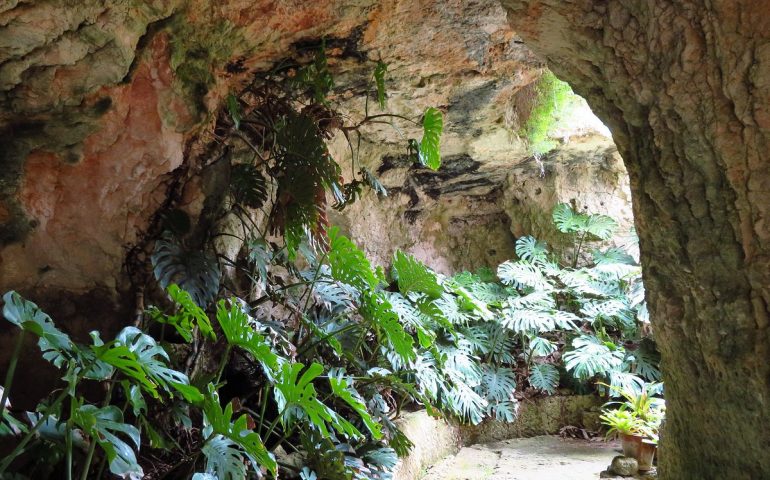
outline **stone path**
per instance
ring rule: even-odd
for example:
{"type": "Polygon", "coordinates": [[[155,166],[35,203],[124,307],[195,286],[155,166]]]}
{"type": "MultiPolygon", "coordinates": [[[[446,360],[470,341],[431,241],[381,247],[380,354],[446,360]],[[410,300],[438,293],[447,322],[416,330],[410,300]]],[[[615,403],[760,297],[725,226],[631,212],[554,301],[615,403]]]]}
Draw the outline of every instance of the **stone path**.
{"type": "Polygon", "coordinates": [[[617,452],[619,447],[617,443],[597,441],[592,442],[572,439],[564,439],[554,436],[541,436],[531,438],[513,439],[492,443],[475,445],[463,448],[457,455],[445,459],[429,469],[422,480],[594,480],[599,478],[600,472],[606,469],[617,452]]]}

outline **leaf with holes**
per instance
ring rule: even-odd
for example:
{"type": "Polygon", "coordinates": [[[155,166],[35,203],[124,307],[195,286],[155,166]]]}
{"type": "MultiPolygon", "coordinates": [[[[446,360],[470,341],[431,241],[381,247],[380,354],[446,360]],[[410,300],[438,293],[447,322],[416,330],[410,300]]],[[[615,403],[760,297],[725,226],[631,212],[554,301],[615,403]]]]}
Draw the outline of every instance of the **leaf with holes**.
{"type": "Polygon", "coordinates": [[[317,363],[312,363],[306,370],[304,365],[300,363],[284,363],[277,374],[274,393],[278,410],[282,412],[281,421],[285,427],[289,427],[298,419],[306,419],[321,432],[324,437],[329,437],[327,423],[332,425],[338,432],[352,438],[361,438],[361,434],[350,422],[340,416],[319,400],[312,381],[323,372],[323,366],[317,363]]]}
{"type": "Polygon", "coordinates": [[[267,180],[258,168],[251,164],[238,164],[232,166],[231,170],[230,185],[230,190],[236,202],[253,209],[261,208],[268,199],[268,187],[267,180]]]}
{"type": "Polygon", "coordinates": [[[382,438],[382,428],[380,424],[375,421],[369,413],[363,400],[358,392],[354,389],[352,379],[345,376],[343,370],[329,371],[329,380],[332,391],[335,395],[349,405],[359,416],[371,433],[375,440],[382,438]]]}
{"type": "Polygon", "coordinates": [[[154,310],[153,319],[161,323],[172,325],[183,338],[188,342],[192,341],[193,333],[193,328],[197,326],[202,334],[212,340],[217,340],[208,317],[204,310],[194,301],[189,293],[181,289],[175,284],[171,284],[166,291],[177,306],[176,311],[173,315],[163,315],[154,310]]]}
{"type": "Polygon", "coordinates": [[[151,257],[155,277],[163,290],[175,282],[183,290],[187,291],[198,305],[204,308],[211,302],[219,290],[220,280],[220,271],[219,266],[215,258],[202,251],[190,251],[177,244],[167,240],[157,240],[155,250],[151,257]]]}
{"type": "Polygon", "coordinates": [[[263,336],[258,333],[250,322],[249,316],[244,312],[236,299],[231,299],[229,308],[224,300],[220,300],[217,305],[216,317],[229,344],[240,348],[250,353],[255,359],[261,363],[265,372],[269,374],[277,367],[278,356],[271,349],[270,345],[263,336]]]}
{"type": "Polygon", "coordinates": [[[574,339],[572,343],[572,350],[566,352],[563,357],[566,369],[573,374],[575,378],[585,380],[601,374],[606,374],[611,371],[618,370],[622,363],[622,359],[602,342],[597,337],[583,335],[574,339]]]}
{"type": "Polygon", "coordinates": [[[503,283],[518,288],[530,287],[540,291],[552,291],[554,287],[550,280],[545,276],[538,266],[527,261],[523,260],[516,262],[508,261],[498,266],[498,275],[503,283]]]}
{"type": "MultiPolygon", "coordinates": [[[[228,403],[224,410],[221,406],[219,398],[212,384],[209,384],[209,391],[205,398],[203,409],[204,415],[204,426],[203,433],[211,442],[212,438],[216,443],[210,447],[213,455],[225,452],[224,447],[228,447],[228,457],[232,458],[235,454],[229,449],[234,449],[234,443],[238,446],[242,452],[251,462],[255,472],[259,472],[261,467],[266,467],[274,476],[278,467],[273,455],[266,448],[259,434],[251,430],[248,426],[250,420],[245,413],[233,421],[233,403],[228,403]],[[217,441],[217,437],[226,437],[226,441],[221,439],[217,441]],[[213,450],[216,445],[218,452],[213,450]]],[[[226,460],[221,455],[219,459],[226,460]]]]}
{"type": "Polygon", "coordinates": [[[383,330],[391,346],[404,362],[415,358],[414,345],[412,337],[407,334],[399,320],[399,317],[388,300],[382,292],[372,295],[367,295],[363,302],[361,312],[368,321],[377,326],[383,330]]]}
{"type": "Polygon", "coordinates": [[[397,250],[394,256],[393,265],[393,269],[398,281],[399,290],[404,294],[411,292],[423,293],[434,299],[441,297],[444,292],[444,288],[440,285],[436,274],[427,267],[412,256],[401,251],[397,250]]]}
{"type": "Polygon", "coordinates": [[[138,479],[143,478],[143,471],[137,460],[134,448],[122,438],[127,437],[138,451],[140,444],[140,433],[137,427],[124,423],[122,411],[117,407],[109,406],[101,408],[91,405],[82,405],[74,410],[73,421],[97,443],[105,453],[109,462],[110,471],[121,478],[132,479],[138,479]]]}
{"type": "Polygon", "coordinates": [[[547,245],[543,242],[537,240],[531,236],[525,236],[518,239],[515,246],[516,254],[520,259],[534,263],[547,261],[548,252],[547,245]]]}
{"type": "Polygon", "coordinates": [[[246,478],[247,469],[241,450],[235,442],[222,435],[218,434],[207,440],[201,449],[201,453],[206,457],[206,469],[207,473],[197,475],[207,475],[216,480],[242,480],[246,478]]]}
{"type": "Polygon", "coordinates": [[[3,314],[7,320],[22,329],[34,334],[38,337],[38,345],[45,359],[49,361],[57,367],[62,368],[67,361],[78,357],[78,348],[67,334],[56,328],[52,319],[39,308],[36,304],[25,299],[15,291],[10,291],[3,295],[4,306],[3,314]]]}
{"type": "Polygon", "coordinates": [[[511,400],[516,389],[516,381],[515,374],[511,368],[488,365],[481,365],[482,377],[479,391],[487,400],[499,402],[511,400]]]}
{"type": "Polygon", "coordinates": [[[331,270],[332,277],[336,280],[353,286],[361,290],[366,290],[375,288],[379,281],[369,261],[361,250],[351,241],[346,237],[340,234],[338,227],[331,227],[329,231],[330,248],[327,255],[331,270]]]}
{"type": "Polygon", "coordinates": [[[543,391],[549,394],[554,394],[559,384],[559,373],[555,365],[543,363],[544,364],[534,364],[530,372],[529,382],[532,387],[543,391]]]}
{"type": "Polygon", "coordinates": [[[425,111],[423,118],[423,137],[419,146],[419,159],[422,164],[433,170],[437,170],[441,164],[440,141],[443,130],[443,116],[442,112],[435,108],[431,107],[425,111]]]}

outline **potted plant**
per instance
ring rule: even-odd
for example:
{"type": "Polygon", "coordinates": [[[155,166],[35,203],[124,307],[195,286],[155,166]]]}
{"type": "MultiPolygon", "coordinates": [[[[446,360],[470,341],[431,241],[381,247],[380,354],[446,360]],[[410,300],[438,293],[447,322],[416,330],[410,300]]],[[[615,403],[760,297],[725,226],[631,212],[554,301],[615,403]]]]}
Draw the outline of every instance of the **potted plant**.
{"type": "Polygon", "coordinates": [[[641,434],[642,423],[633,413],[625,409],[605,409],[600,417],[602,423],[608,426],[607,437],[611,437],[616,436],[620,438],[624,456],[636,458],[643,438],[641,434]]]}
{"type": "Polygon", "coordinates": [[[609,427],[608,436],[617,435],[622,439],[623,455],[637,459],[640,471],[647,471],[651,469],[658,441],[658,434],[660,426],[665,414],[665,404],[664,399],[654,396],[662,392],[662,384],[656,383],[648,384],[639,379],[625,388],[620,388],[603,384],[623,397],[624,401],[615,401],[606,403],[600,418],[604,424],[609,427]],[[611,408],[619,404],[619,409],[611,408]]]}

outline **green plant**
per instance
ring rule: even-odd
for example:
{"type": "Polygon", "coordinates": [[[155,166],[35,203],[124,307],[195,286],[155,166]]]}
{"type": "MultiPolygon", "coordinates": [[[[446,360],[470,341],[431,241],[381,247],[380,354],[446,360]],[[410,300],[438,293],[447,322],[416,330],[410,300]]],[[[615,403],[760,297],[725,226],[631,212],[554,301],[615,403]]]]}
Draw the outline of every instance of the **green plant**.
{"type": "Polygon", "coordinates": [[[536,96],[534,105],[530,112],[526,122],[521,131],[527,142],[529,151],[533,155],[537,157],[547,153],[555,147],[556,143],[550,136],[555,125],[557,125],[561,117],[577,97],[572,91],[568,84],[559,80],[549,71],[545,71],[535,85],[535,92],[536,96]]]}
{"type": "Polygon", "coordinates": [[[615,433],[622,433],[642,436],[657,444],[660,426],[665,416],[665,401],[660,397],[663,387],[661,383],[649,383],[637,378],[622,387],[603,384],[611,393],[621,397],[623,401],[612,401],[605,404],[601,418],[606,425],[610,427],[608,434],[615,433]],[[631,432],[620,431],[619,426],[622,422],[623,427],[631,426],[631,432]]]}
{"type": "Polygon", "coordinates": [[[635,435],[642,431],[642,423],[639,418],[635,416],[632,412],[622,409],[608,409],[602,411],[600,418],[603,424],[608,426],[607,437],[619,435],[635,435]]]}

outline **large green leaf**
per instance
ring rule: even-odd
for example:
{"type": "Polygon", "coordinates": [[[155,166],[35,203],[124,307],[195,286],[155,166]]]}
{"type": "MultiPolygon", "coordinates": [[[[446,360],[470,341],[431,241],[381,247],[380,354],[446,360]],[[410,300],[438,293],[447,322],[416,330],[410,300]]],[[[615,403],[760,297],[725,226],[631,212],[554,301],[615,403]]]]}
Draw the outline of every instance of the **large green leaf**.
{"type": "Polygon", "coordinates": [[[548,252],[547,246],[544,242],[538,241],[533,236],[525,236],[517,239],[515,248],[517,256],[521,259],[534,263],[543,262],[547,260],[548,252]]]}
{"type": "Polygon", "coordinates": [[[249,420],[245,413],[233,421],[233,407],[231,402],[223,409],[220,404],[219,398],[211,383],[204,402],[204,426],[203,434],[211,443],[208,450],[212,457],[207,454],[207,461],[211,461],[213,466],[218,464],[221,471],[232,471],[229,459],[234,458],[231,449],[235,443],[241,450],[243,454],[251,461],[255,472],[259,472],[261,467],[265,467],[274,475],[276,474],[277,464],[274,457],[266,448],[259,434],[248,428],[249,420]],[[221,437],[226,437],[228,441],[221,440],[221,437]]]}
{"type": "Polygon", "coordinates": [[[155,276],[163,290],[175,282],[182,289],[188,292],[199,306],[206,307],[213,299],[219,290],[220,278],[220,270],[216,258],[204,252],[195,250],[189,250],[176,243],[166,240],[157,240],[151,259],[155,276]]]}
{"type": "Polygon", "coordinates": [[[244,311],[235,298],[230,301],[230,309],[224,300],[218,301],[216,317],[229,344],[240,348],[248,352],[263,365],[265,372],[269,374],[276,368],[278,357],[271,349],[270,345],[263,336],[258,333],[250,322],[249,316],[244,311]]]}
{"type": "Polygon", "coordinates": [[[132,479],[143,479],[143,471],[137,460],[134,448],[121,437],[127,437],[138,451],[140,444],[140,433],[137,427],[124,423],[122,411],[117,406],[108,406],[100,408],[92,405],[82,405],[74,411],[73,421],[80,427],[103,449],[108,459],[111,472],[121,478],[132,479]]]}
{"type": "Polygon", "coordinates": [[[407,334],[399,320],[399,317],[388,300],[381,292],[373,295],[367,295],[364,300],[363,304],[362,313],[369,322],[376,325],[384,331],[390,345],[403,361],[408,361],[415,358],[414,343],[412,337],[407,334]]]}
{"type": "MultiPolygon", "coordinates": [[[[198,475],[207,475],[214,480],[245,480],[247,472],[246,464],[244,462],[242,451],[234,441],[220,434],[217,434],[207,440],[201,449],[201,453],[206,457],[206,469],[207,473],[198,475]]],[[[199,478],[204,479],[208,477],[204,476],[199,478]]]]}
{"type": "Polygon", "coordinates": [[[92,348],[100,360],[114,367],[127,376],[134,380],[142,389],[156,398],[160,398],[158,388],[170,393],[177,392],[189,401],[196,401],[200,399],[200,392],[190,386],[188,377],[183,373],[168,367],[169,357],[163,348],[150,336],[131,326],[125,328],[119,333],[114,342],[92,348]]]}
{"type": "Polygon", "coordinates": [[[331,227],[328,232],[330,244],[330,247],[327,255],[331,270],[332,277],[336,280],[352,285],[362,291],[374,289],[378,285],[379,281],[372,268],[370,263],[363,252],[357,248],[355,244],[346,237],[340,234],[338,227],[331,227]]]}
{"type": "Polygon", "coordinates": [[[482,365],[481,369],[482,375],[481,382],[479,386],[479,393],[488,400],[499,402],[512,400],[514,392],[516,389],[516,381],[515,374],[511,368],[488,365],[482,365]]]}
{"type": "Polygon", "coordinates": [[[613,351],[596,337],[583,335],[574,339],[572,343],[573,348],[565,353],[563,357],[566,369],[572,373],[574,377],[582,380],[586,380],[600,374],[608,374],[608,372],[619,369],[622,363],[622,354],[619,358],[618,352],[613,351]]]}
{"type": "Polygon", "coordinates": [[[67,334],[56,328],[52,319],[39,308],[36,304],[25,299],[14,291],[9,291],[3,297],[4,303],[3,314],[7,320],[22,329],[38,336],[38,345],[43,354],[43,357],[59,368],[63,367],[66,361],[77,357],[79,352],[77,347],[67,334]]]}
{"type": "Polygon", "coordinates": [[[552,291],[554,287],[551,280],[545,275],[538,265],[529,262],[524,260],[514,262],[508,261],[499,265],[498,270],[498,275],[503,283],[519,288],[530,287],[540,291],[552,291]]]}
{"type": "Polygon", "coordinates": [[[386,101],[385,82],[385,75],[387,71],[387,64],[379,60],[374,70],[374,77],[376,85],[378,103],[381,109],[385,108],[386,101]]]}
{"type": "Polygon", "coordinates": [[[175,284],[170,284],[167,290],[168,293],[177,306],[176,312],[172,315],[164,315],[156,310],[152,312],[153,319],[158,322],[172,325],[181,336],[188,342],[192,341],[193,331],[193,327],[197,326],[202,334],[212,340],[216,340],[216,336],[213,331],[209,318],[203,309],[194,301],[189,293],[181,289],[175,284]]]}
{"type": "Polygon", "coordinates": [[[302,363],[284,363],[277,375],[274,393],[278,408],[282,415],[281,420],[285,427],[291,425],[297,420],[306,419],[327,438],[329,434],[327,423],[332,425],[338,432],[357,439],[363,435],[352,424],[320,401],[317,397],[316,391],[312,381],[323,372],[323,366],[315,362],[306,368],[302,363]]]}
{"type": "Polygon", "coordinates": [[[549,394],[554,394],[559,384],[559,374],[557,368],[551,364],[544,363],[542,364],[535,364],[530,371],[529,382],[532,387],[541,390],[549,394]]]}
{"type": "Polygon", "coordinates": [[[232,166],[230,180],[230,190],[236,202],[248,207],[255,209],[262,207],[268,199],[268,185],[267,180],[258,168],[251,164],[237,164],[232,166]]]}
{"type": "Polygon", "coordinates": [[[440,285],[436,274],[412,256],[405,253],[398,249],[395,253],[393,263],[393,269],[398,281],[399,289],[404,295],[410,292],[424,293],[432,298],[439,298],[444,292],[444,288],[440,285]]]}
{"type": "Polygon", "coordinates": [[[367,410],[366,405],[358,392],[354,389],[352,379],[344,375],[342,369],[335,372],[329,372],[329,380],[332,391],[335,395],[349,405],[359,416],[371,433],[374,439],[379,440],[382,436],[382,428],[380,424],[375,421],[367,410]]]}
{"type": "Polygon", "coordinates": [[[437,170],[441,164],[440,141],[443,130],[443,115],[441,111],[430,106],[425,112],[423,118],[423,137],[420,143],[419,150],[419,159],[422,164],[433,170],[437,170]]]}

